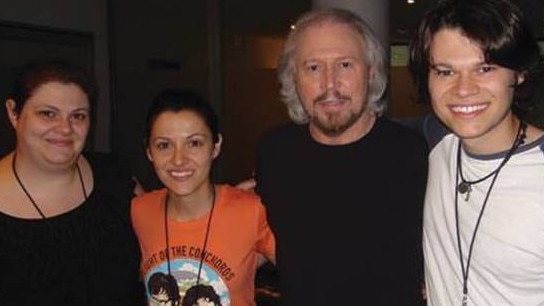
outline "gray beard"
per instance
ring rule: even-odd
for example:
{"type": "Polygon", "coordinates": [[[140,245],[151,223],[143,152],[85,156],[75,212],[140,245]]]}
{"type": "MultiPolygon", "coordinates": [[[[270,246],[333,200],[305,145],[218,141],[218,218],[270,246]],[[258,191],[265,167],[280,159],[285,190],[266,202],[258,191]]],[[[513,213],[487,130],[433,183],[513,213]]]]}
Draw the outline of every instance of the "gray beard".
{"type": "Polygon", "coordinates": [[[342,118],[338,117],[338,114],[327,114],[327,120],[322,120],[316,116],[311,117],[310,119],[313,125],[325,135],[329,137],[335,137],[340,135],[354,125],[357,121],[363,114],[365,110],[365,107],[363,107],[357,112],[351,112],[347,118],[342,118]]]}

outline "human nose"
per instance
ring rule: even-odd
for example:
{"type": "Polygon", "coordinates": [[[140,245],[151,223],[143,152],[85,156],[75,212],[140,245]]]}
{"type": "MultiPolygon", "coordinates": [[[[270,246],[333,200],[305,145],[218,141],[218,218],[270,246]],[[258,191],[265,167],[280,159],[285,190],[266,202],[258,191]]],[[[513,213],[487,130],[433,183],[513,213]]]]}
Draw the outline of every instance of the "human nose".
{"type": "Polygon", "coordinates": [[[58,127],[61,132],[65,134],[68,134],[72,132],[73,128],[71,120],[68,118],[61,118],[58,123],[58,127]]]}
{"type": "Polygon", "coordinates": [[[183,164],[183,163],[186,158],[186,154],[184,148],[180,146],[177,146],[173,152],[172,161],[175,165],[179,165],[183,164]]]}
{"type": "Polygon", "coordinates": [[[325,67],[323,74],[324,74],[323,79],[324,77],[324,82],[323,82],[325,89],[332,89],[336,87],[337,79],[337,75],[336,70],[331,67],[327,67],[326,69],[325,67]]]}
{"type": "Polygon", "coordinates": [[[455,89],[457,95],[462,97],[465,96],[469,96],[478,92],[478,86],[474,79],[469,75],[467,74],[460,74],[456,80],[455,89]]]}

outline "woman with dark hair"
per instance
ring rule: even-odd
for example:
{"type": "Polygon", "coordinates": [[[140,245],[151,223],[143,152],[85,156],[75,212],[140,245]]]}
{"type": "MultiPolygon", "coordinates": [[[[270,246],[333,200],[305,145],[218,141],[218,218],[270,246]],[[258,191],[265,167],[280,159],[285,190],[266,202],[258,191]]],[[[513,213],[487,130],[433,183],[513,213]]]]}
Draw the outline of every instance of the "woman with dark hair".
{"type": "Polygon", "coordinates": [[[119,169],[114,162],[100,155],[82,154],[90,127],[92,107],[96,94],[93,80],[81,69],[62,61],[40,61],[25,66],[20,73],[5,104],[9,121],[16,133],[16,148],[0,160],[0,247],[0,261],[2,265],[0,276],[0,305],[139,305],[143,292],[138,281],[138,269],[139,253],[136,239],[130,226],[129,205],[134,186],[130,176],[119,169]]]}
{"type": "Polygon", "coordinates": [[[191,90],[164,90],[155,98],[148,112],[145,141],[147,145],[147,157],[153,165],[158,177],[165,187],[135,198],[132,205],[132,221],[142,249],[142,275],[145,280],[158,272],[166,273],[176,278],[182,296],[189,287],[211,283],[224,305],[248,306],[254,304],[254,285],[256,269],[264,257],[274,262],[275,246],[274,237],[268,225],[265,210],[256,194],[225,185],[216,185],[211,181],[210,172],[214,160],[219,156],[222,142],[217,116],[211,106],[191,90]]]}

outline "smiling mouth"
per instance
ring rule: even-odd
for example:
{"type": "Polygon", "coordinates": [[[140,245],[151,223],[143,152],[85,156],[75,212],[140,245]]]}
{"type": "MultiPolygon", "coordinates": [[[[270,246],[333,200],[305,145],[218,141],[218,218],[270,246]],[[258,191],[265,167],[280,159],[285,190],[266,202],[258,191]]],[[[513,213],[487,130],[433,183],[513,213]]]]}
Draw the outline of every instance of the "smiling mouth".
{"type": "Polygon", "coordinates": [[[184,179],[189,177],[192,175],[193,171],[178,171],[172,170],[174,171],[168,171],[171,177],[172,177],[176,179],[184,179]]]}
{"type": "Polygon", "coordinates": [[[450,106],[450,108],[454,113],[465,114],[471,114],[483,111],[485,109],[488,107],[488,104],[474,104],[472,105],[460,105],[450,106]]]}
{"type": "Polygon", "coordinates": [[[61,146],[63,147],[70,146],[74,143],[73,142],[72,140],[63,140],[49,139],[48,142],[56,146],[61,146]]]}

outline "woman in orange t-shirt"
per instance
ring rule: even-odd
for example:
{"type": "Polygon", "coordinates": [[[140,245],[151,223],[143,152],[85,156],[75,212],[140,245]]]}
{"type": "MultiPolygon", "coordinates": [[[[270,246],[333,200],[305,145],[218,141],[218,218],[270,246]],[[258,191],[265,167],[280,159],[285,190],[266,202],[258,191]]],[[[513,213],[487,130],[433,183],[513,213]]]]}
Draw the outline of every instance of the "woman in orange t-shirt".
{"type": "Polygon", "coordinates": [[[275,239],[267,223],[265,208],[256,194],[226,185],[214,185],[210,178],[210,171],[213,161],[220,153],[222,138],[219,132],[217,116],[209,104],[191,91],[170,89],[162,92],[156,97],[148,112],[146,127],[147,156],[153,165],[158,177],[165,187],[148,193],[134,199],[132,203],[132,221],[139,240],[142,253],[141,271],[150,305],[234,305],[239,306],[254,305],[254,280],[257,267],[266,259],[274,261],[275,239]],[[191,293],[191,302],[183,301],[186,292],[191,293]]]}

